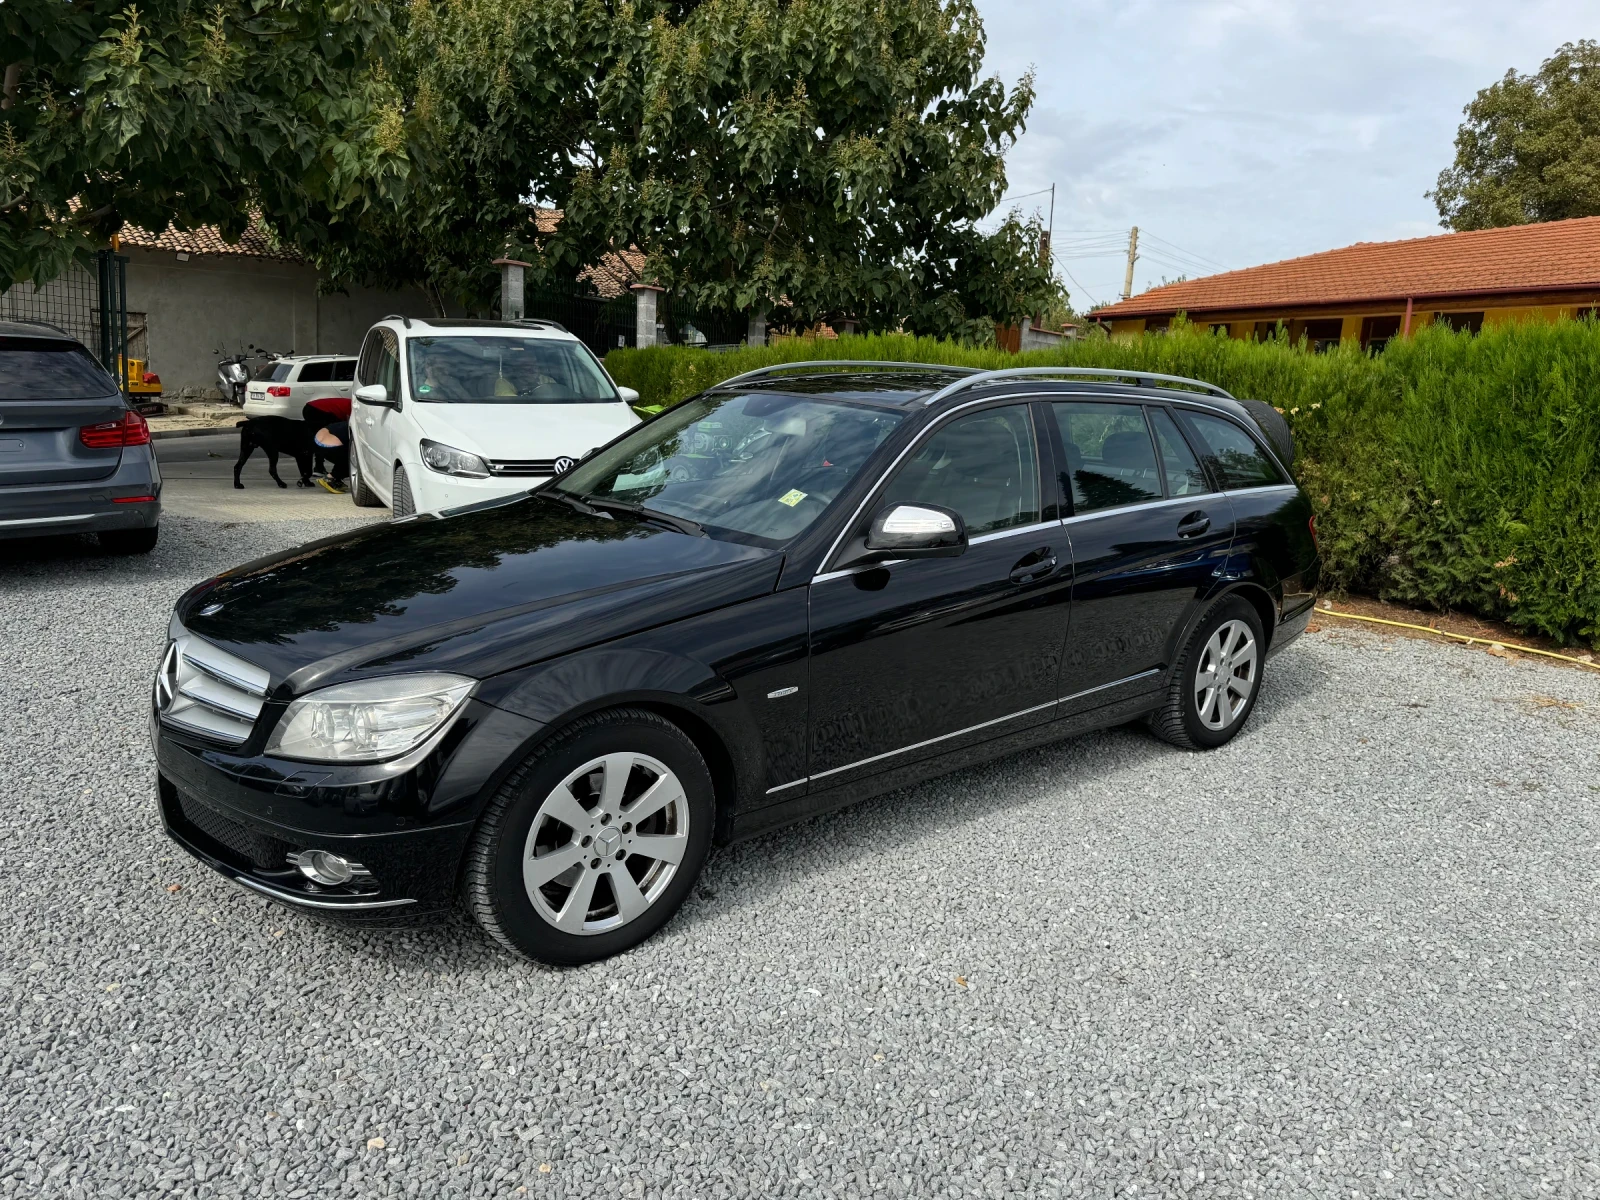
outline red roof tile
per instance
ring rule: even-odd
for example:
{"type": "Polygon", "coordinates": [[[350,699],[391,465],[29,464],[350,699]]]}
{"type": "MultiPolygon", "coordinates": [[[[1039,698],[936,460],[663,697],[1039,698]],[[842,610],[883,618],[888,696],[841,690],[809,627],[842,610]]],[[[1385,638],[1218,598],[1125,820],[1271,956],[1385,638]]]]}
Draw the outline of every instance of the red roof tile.
{"type": "Polygon", "coordinates": [[[1546,292],[1600,287],[1600,216],[1546,223],[1449,234],[1400,241],[1369,243],[1159,287],[1094,312],[1099,319],[1166,314],[1281,307],[1511,292],[1546,292]]]}
{"type": "Polygon", "coordinates": [[[217,226],[204,226],[188,231],[179,230],[170,225],[160,234],[126,223],[119,234],[121,244],[135,248],[203,254],[228,255],[296,262],[303,260],[293,248],[277,244],[259,223],[252,223],[235,243],[226,240],[217,226]]]}

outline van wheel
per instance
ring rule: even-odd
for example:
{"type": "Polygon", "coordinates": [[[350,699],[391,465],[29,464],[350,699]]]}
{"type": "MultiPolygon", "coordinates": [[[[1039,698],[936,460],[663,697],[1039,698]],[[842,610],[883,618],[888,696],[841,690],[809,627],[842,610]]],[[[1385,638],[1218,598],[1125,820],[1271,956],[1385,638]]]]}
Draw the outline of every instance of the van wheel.
{"type": "Polygon", "coordinates": [[[112,555],[127,556],[150,553],[157,544],[159,536],[159,526],[146,528],[105,531],[100,532],[98,536],[101,548],[112,555]]]}
{"type": "Polygon", "coordinates": [[[714,810],[713,785],[702,755],[683,731],[654,712],[620,708],[582,719],[533,752],[501,787],[486,810],[467,853],[462,884],[464,904],[488,935],[513,952],[550,964],[573,965],[600,960],[636,946],[665,925],[687,897],[709,854],[714,810]]]}
{"type": "Polygon", "coordinates": [[[350,458],[350,493],[355,506],[366,508],[382,507],[382,503],[378,496],[367,486],[360,472],[354,447],[352,444],[350,458]]]}
{"type": "Polygon", "coordinates": [[[414,515],[416,511],[414,501],[405,467],[397,465],[394,471],[391,509],[393,517],[397,519],[414,515]]]}
{"type": "Polygon", "coordinates": [[[1239,733],[1247,721],[1259,693],[1262,668],[1265,658],[1265,643],[1260,618],[1253,605],[1238,597],[1226,597],[1212,607],[1196,627],[1172,672],[1165,704],[1147,719],[1151,731],[1167,742],[1186,749],[1209,749],[1223,745],[1239,733]]]}

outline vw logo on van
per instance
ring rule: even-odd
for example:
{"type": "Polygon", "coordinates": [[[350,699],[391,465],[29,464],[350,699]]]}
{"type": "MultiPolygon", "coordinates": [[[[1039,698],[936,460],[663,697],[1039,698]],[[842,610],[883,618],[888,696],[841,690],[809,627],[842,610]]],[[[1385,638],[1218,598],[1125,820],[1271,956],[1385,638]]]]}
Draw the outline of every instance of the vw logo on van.
{"type": "Polygon", "coordinates": [[[572,469],[576,464],[576,460],[570,457],[563,456],[554,460],[553,465],[553,470],[556,475],[561,475],[572,469]]]}

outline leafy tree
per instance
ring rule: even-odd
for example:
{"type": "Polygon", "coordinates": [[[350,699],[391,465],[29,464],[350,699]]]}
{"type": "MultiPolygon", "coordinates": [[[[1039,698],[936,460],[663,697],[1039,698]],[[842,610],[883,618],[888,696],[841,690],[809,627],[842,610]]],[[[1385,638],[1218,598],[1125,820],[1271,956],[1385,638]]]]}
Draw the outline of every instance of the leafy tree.
{"type": "Polygon", "coordinates": [[[998,79],[980,77],[985,35],[972,0],[706,0],[675,20],[665,12],[622,11],[608,69],[596,85],[597,121],[563,189],[565,217],[552,248],[569,259],[603,246],[638,245],[659,281],[700,304],[739,309],[786,306],[798,321],[852,314],[870,328],[908,327],[925,332],[956,333],[975,318],[1017,319],[1053,290],[1037,250],[1037,232],[1011,218],[996,234],[981,234],[974,223],[996,206],[1005,186],[1003,155],[1021,131],[1034,96],[1030,77],[1009,91],[998,79]]]}
{"type": "Polygon", "coordinates": [[[407,114],[382,60],[393,44],[390,4],[375,0],[147,0],[137,5],[115,0],[8,0],[0,8],[0,63],[5,64],[0,113],[0,288],[18,280],[46,281],[106,242],[125,220],[152,229],[213,224],[236,236],[256,213],[277,235],[312,248],[330,243],[341,220],[401,197],[409,171],[407,114]]]}
{"type": "Polygon", "coordinates": [[[1467,118],[1458,131],[1454,164],[1440,174],[1435,191],[1428,193],[1437,205],[1444,226],[1458,231],[1600,215],[1600,42],[1585,40],[1561,46],[1533,75],[1509,71],[1503,79],[1482,91],[1464,111],[1467,118]]]}

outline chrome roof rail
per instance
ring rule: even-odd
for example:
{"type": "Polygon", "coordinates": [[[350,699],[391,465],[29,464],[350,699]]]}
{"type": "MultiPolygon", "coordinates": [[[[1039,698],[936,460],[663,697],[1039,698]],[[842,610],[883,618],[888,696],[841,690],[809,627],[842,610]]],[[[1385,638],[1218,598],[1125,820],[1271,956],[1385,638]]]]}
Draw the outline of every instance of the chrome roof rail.
{"type": "Polygon", "coordinates": [[[953,365],[895,361],[830,359],[826,360],[810,360],[776,364],[750,370],[713,385],[719,388],[786,371],[805,369],[809,370],[853,368],[860,367],[922,371],[931,371],[948,374],[953,373],[968,376],[981,373],[978,368],[964,367],[953,365]]]}
{"type": "Polygon", "coordinates": [[[923,404],[929,405],[974,386],[1020,378],[1036,377],[1109,378],[1126,381],[1130,380],[1139,386],[1152,387],[1159,383],[1172,383],[1194,388],[1215,396],[1232,400],[1237,398],[1220,387],[1192,378],[1113,368],[1057,367],[1020,367],[974,373],[951,383],[926,399],[923,404]]]}

